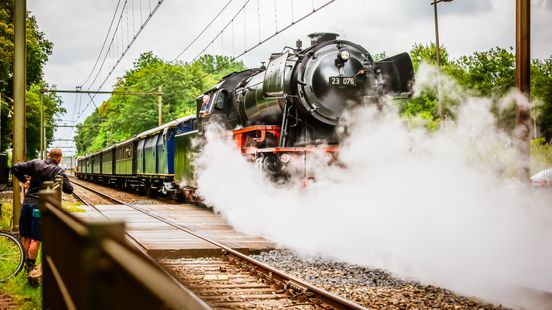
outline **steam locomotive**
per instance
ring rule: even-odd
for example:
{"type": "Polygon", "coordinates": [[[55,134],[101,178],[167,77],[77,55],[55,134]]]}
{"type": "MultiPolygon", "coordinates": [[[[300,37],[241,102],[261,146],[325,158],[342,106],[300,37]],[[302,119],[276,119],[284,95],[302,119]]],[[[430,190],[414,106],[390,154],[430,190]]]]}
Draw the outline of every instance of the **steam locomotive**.
{"type": "Polygon", "coordinates": [[[79,159],[77,177],[128,187],[158,191],[178,193],[180,187],[189,198],[194,189],[192,157],[194,152],[192,141],[214,122],[232,131],[235,144],[244,156],[253,161],[270,176],[276,178],[286,175],[289,162],[299,157],[305,159],[312,152],[335,153],[338,149],[338,131],[344,111],[352,107],[367,104],[381,105],[385,95],[406,96],[410,94],[414,74],[411,60],[408,54],[404,53],[376,62],[362,46],[345,40],[339,40],[336,33],[314,33],[309,36],[311,43],[310,47],[302,48],[302,41],[297,41],[296,48],[286,47],[282,53],[272,54],[267,65],[230,74],[205,93],[197,98],[197,114],[153,129],[92,155],[79,159]],[[124,160],[131,162],[126,164],[124,174],[118,173],[117,163],[124,160]]]}
{"type": "Polygon", "coordinates": [[[302,42],[298,40],[296,49],[287,48],[285,52],[272,54],[266,67],[247,70],[227,76],[201,98],[202,103],[199,118],[203,124],[213,120],[223,123],[229,129],[233,129],[236,145],[243,154],[256,161],[269,175],[278,176],[285,174],[285,167],[289,160],[299,154],[303,156],[314,149],[335,152],[338,143],[336,127],[340,126],[340,119],[346,109],[364,104],[382,105],[382,98],[387,95],[403,96],[411,94],[411,84],[413,80],[413,68],[409,55],[405,53],[377,62],[372,57],[362,46],[351,42],[337,39],[338,35],[331,33],[315,33],[310,35],[311,47],[302,49],[302,42]]]}

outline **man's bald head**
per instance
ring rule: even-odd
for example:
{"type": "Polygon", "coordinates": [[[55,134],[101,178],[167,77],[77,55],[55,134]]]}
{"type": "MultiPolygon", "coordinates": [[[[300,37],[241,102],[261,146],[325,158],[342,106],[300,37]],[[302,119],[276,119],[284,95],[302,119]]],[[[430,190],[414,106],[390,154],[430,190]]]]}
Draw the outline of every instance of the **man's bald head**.
{"type": "Polygon", "coordinates": [[[61,149],[51,149],[48,155],[48,157],[56,161],[58,165],[61,161],[62,157],[62,153],[61,149]]]}

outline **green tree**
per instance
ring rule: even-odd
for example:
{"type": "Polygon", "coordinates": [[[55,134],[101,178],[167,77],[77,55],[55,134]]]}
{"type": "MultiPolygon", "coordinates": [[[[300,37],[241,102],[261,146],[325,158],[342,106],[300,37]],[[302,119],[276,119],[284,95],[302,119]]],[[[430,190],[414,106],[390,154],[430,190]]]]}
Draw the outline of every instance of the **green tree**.
{"type": "MultiPolygon", "coordinates": [[[[234,71],[240,71],[245,68],[242,62],[236,62],[225,56],[205,55],[192,64],[166,62],[149,52],[141,54],[134,63],[134,67],[122,76],[115,86],[115,90],[122,90],[138,92],[150,92],[157,91],[159,84],[163,87],[163,98],[162,116],[164,123],[183,116],[195,113],[195,98],[218,82],[220,78],[234,71]]],[[[115,95],[105,102],[78,128],[76,139],[78,153],[90,153],[101,149],[113,143],[119,142],[139,133],[158,126],[157,96],[149,96],[115,95]]]]}
{"type": "MultiPolygon", "coordinates": [[[[500,111],[495,103],[515,86],[515,56],[512,48],[496,47],[486,51],[475,52],[471,55],[463,56],[456,59],[449,59],[445,48],[441,48],[442,71],[456,80],[458,84],[476,96],[483,96],[488,97],[495,101],[493,111],[497,118],[499,127],[509,131],[513,130],[515,123],[515,107],[513,106],[500,111]]],[[[533,60],[531,68],[531,99],[536,106],[532,114],[537,116],[537,126],[548,142],[552,140],[552,56],[547,59],[541,60],[533,60]]],[[[419,95],[401,103],[400,108],[402,115],[411,119],[422,120],[423,125],[430,129],[437,128],[438,124],[436,93],[434,89],[426,88],[421,91],[419,95]]],[[[429,45],[415,44],[411,52],[411,57],[416,71],[423,61],[434,65],[436,61],[435,45],[429,45]]],[[[445,108],[455,104],[445,96],[445,108]]],[[[445,109],[445,113],[451,117],[454,117],[451,109],[445,109]]]]}
{"type": "Polygon", "coordinates": [[[498,97],[502,96],[512,88],[515,87],[515,56],[512,52],[512,48],[507,49],[496,47],[487,51],[477,52],[469,56],[463,56],[454,62],[457,66],[456,70],[451,71],[452,75],[456,78],[461,85],[468,89],[474,90],[481,95],[491,97],[498,97]]]}
{"type": "MultiPolygon", "coordinates": [[[[423,62],[425,62],[433,65],[437,65],[436,49],[436,45],[433,43],[423,45],[425,44],[416,43],[411,50],[409,54],[410,54],[413,65],[415,71],[418,71],[419,65],[423,62]]],[[[450,64],[448,52],[446,48],[440,45],[440,63],[442,67],[446,67],[450,64]]]]}
{"type": "MultiPolygon", "coordinates": [[[[26,94],[26,158],[37,158],[39,154],[40,144],[40,90],[48,87],[48,85],[44,83],[38,83],[30,86],[30,87],[26,94]]],[[[54,117],[58,116],[65,113],[65,109],[61,106],[61,98],[54,93],[44,94],[44,100],[43,104],[44,108],[44,112],[46,143],[47,146],[53,139],[54,133],[54,117]]]]}
{"type": "MultiPolygon", "coordinates": [[[[53,43],[47,40],[44,33],[39,30],[37,23],[36,18],[28,13],[26,23],[27,62],[27,86],[38,83],[42,80],[43,74],[43,67],[48,59],[48,56],[52,54],[53,43]]],[[[13,0],[5,0],[0,3],[0,80],[4,80],[3,92],[11,96],[13,81],[14,34],[13,18],[14,14],[13,0]]]]}
{"type": "Polygon", "coordinates": [[[512,52],[513,48],[505,49],[498,46],[487,51],[475,52],[469,56],[463,56],[454,62],[456,66],[456,70],[451,70],[450,74],[466,89],[470,90],[477,95],[491,98],[494,102],[492,110],[497,119],[498,126],[510,132],[515,126],[515,106],[513,105],[502,109],[498,108],[498,99],[502,97],[515,86],[515,56],[512,52]]]}
{"type": "Polygon", "coordinates": [[[552,54],[550,57],[544,60],[534,60],[531,69],[531,95],[533,102],[537,101],[538,105],[534,114],[537,118],[537,126],[542,134],[548,142],[552,142],[552,54]]]}
{"type": "MultiPolygon", "coordinates": [[[[39,85],[45,86],[42,81],[43,77],[43,67],[52,51],[53,44],[45,38],[44,33],[39,30],[35,17],[27,13],[26,28],[27,56],[27,84],[28,96],[33,96],[32,86],[38,89],[39,85]]],[[[13,0],[5,0],[0,2],[0,82],[0,92],[6,96],[13,98],[13,68],[14,46],[14,28],[13,24],[14,8],[14,4],[13,0]]],[[[13,109],[11,102],[2,99],[1,112],[1,129],[2,143],[0,146],[0,151],[10,147],[11,143],[12,124],[11,123],[11,113],[13,109]]],[[[31,110],[28,106],[27,111],[31,115],[27,115],[27,126],[32,128],[39,126],[36,119],[33,114],[35,110],[31,110]]],[[[31,142],[27,142],[27,151],[28,155],[36,154],[38,148],[31,142]]],[[[53,123],[53,115],[64,111],[55,107],[53,114],[47,114],[47,122],[53,123]]],[[[54,96],[50,99],[59,107],[60,101],[54,96]]],[[[27,138],[32,140],[34,132],[27,132],[27,138]]],[[[35,102],[31,99],[27,99],[28,104],[35,102]]],[[[34,137],[40,137],[35,134],[34,137]]]]}
{"type": "MultiPolygon", "coordinates": [[[[431,130],[439,128],[439,119],[437,93],[437,89],[428,87],[421,90],[419,95],[404,101],[400,101],[399,106],[401,114],[405,117],[411,120],[414,125],[421,125],[431,130]]],[[[415,72],[419,70],[421,63],[427,63],[433,65],[437,65],[436,48],[434,43],[429,44],[415,44],[410,52],[410,54],[415,72]]],[[[442,70],[446,72],[454,70],[454,64],[450,62],[448,52],[445,47],[440,47],[440,61],[442,70]]],[[[445,107],[448,107],[452,103],[444,96],[445,107]]],[[[446,115],[452,116],[450,110],[445,108],[445,116],[446,115]]]]}

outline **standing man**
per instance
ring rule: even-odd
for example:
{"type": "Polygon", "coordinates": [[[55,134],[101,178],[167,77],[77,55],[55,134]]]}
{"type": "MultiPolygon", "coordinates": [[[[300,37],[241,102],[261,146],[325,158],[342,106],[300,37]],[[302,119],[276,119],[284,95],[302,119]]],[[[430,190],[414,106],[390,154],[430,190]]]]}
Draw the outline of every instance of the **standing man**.
{"type": "Polygon", "coordinates": [[[73,192],[73,188],[63,169],[59,165],[62,159],[62,151],[59,149],[52,149],[48,155],[48,159],[44,160],[39,159],[18,163],[11,167],[13,175],[28,188],[24,201],[21,208],[21,213],[19,227],[23,245],[26,256],[26,266],[28,270],[32,269],[35,264],[41,240],[40,235],[40,220],[41,216],[39,208],[39,198],[38,193],[42,188],[43,182],[48,181],[54,181],[56,176],[60,175],[63,176],[63,192],[70,194],[73,192]]]}

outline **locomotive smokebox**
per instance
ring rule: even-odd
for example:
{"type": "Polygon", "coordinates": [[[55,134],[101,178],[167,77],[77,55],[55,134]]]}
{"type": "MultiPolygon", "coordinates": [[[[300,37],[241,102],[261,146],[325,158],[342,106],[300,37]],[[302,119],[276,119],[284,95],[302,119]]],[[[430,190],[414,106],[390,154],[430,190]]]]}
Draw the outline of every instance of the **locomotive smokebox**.
{"type": "Polygon", "coordinates": [[[369,53],[361,46],[348,41],[336,40],[337,34],[322,33],[310,34],[311,39],[316,40],[316,44],[300,52],[301,59],[291,76],[290,88],[297,96],[293,98],[300,114],[306,119],[332,126],[336,125],[347,107],[362,104],[367,96],[375,97],[376,88],[376,78],[372,71],[373,60],[369,53]]]}

